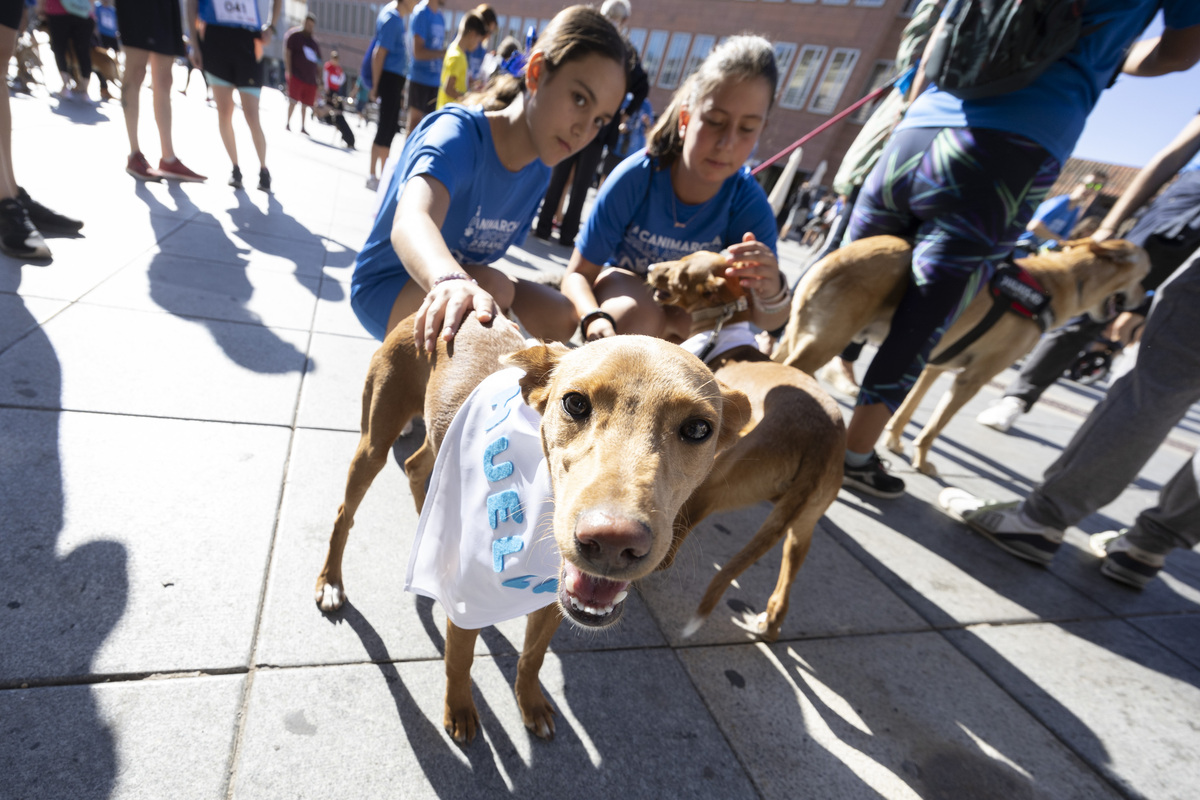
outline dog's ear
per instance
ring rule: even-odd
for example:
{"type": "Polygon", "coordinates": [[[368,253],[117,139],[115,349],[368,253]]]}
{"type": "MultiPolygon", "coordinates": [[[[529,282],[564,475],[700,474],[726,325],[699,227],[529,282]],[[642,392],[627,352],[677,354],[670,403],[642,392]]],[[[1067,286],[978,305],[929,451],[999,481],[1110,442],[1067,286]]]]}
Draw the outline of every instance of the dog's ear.
{"type": "Polygon", "coordinates": [[[1078,244],[1086,244],[1092,254],[1102,258],[1120,263],[1131,263],[1137,261],[1141,248],[1131,242],[1120,239],[1111,239],[1098,242],[1089,238],[1085,240],[1065,243],[1069,245],[1078,244]]]}
{"type": "Polygon", "coordinates": [[[520,367],[526,372],[519,382],[525,403],[535,409],[539,414],[543,413],[548,399],[550,377],[560,358],[570,350],[560,343],[541,343],[516,352],[502,358],[501,362],[506,365],[520,367]]]}
{"type": "Polygon", "coordinates": [[[718,435],[718,451],[724,450],[733,445],[739,438],[742,431],[751,421],[752,412],[748,396],[744,392],[726,385],[718,380],[716,382],[721,391],[723,403],[721,428],[718,435]]]}

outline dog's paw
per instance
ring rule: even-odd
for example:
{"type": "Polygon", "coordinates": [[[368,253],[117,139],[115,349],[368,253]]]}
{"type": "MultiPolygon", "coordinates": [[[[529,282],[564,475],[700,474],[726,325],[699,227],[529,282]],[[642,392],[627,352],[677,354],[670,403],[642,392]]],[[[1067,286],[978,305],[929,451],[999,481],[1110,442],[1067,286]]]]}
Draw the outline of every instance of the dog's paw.
{"type": "Polygon", "coordinates": [[[550,740],[555,737],[555,709],[539,690],[537,699],[518,698],[524,726],[541,739],[550,740]]]}
{"type": "Polygon", "coordinates": [[[901,435],[898,433],[890,433],[886,441],[886,446],[889,451],[898,455],[904,455],[905,449],[901,435]]]}
{"type": "Polygon", "coordinates": [[[346,601],[346,595],[343,587],[338,584],[322,581],[318,582],[315,594],[316,602],[322,612],[331,612],[340,609],[346,601]]]}
{"type": "Polygon", "coordinates": [[[414,420],[410,419],[403,427],[399,434],[400,437],[407,437],[411,435],[413,431],[414,427],[414,420]]]}
{"type": "Polygon", "coordinates": [[[475,738],[479,725],[479,716],[473,702],[460,706],[452,706],[448,701],[444,710],[444,728],[454,741],[460,744],[470,743],[475,738]]]}
{"type": "Polygon", "coordinates": [[[912,464],[913,467],[924,475],[935,478],[939,475],[937,468],[934,464],[918,452],[914,458],[912,464]]]}

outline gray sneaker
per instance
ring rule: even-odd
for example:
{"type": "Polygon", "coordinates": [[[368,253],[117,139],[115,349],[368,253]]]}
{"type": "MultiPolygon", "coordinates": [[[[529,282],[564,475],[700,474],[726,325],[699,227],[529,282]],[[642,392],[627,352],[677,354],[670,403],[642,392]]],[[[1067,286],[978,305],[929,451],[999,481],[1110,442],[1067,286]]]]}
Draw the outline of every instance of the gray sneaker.
{"type": "Polygon", "coordinates": [[[949,516],[963,522],[1012,555],[1045,566],[1050,564],[1061,545],[1064,535],[1061,530],[1026,520],[1019,511],[1019,502],[998,502],[977,497],[962,489],[952,487],[943,490],[938,496],[938,504],[949,516]]]}
{"type": "Polygon", "coordinates": [[[1100,532],[1089,537],[1089,546],[1093,553],[1103,559],[1099,569],[1104,576],[1133,588],[1142,589],[1156,577],[1165,563],[1165,556],[1147,551],[1130,542],[1126,536],[1128,529],[1100,532]]]}

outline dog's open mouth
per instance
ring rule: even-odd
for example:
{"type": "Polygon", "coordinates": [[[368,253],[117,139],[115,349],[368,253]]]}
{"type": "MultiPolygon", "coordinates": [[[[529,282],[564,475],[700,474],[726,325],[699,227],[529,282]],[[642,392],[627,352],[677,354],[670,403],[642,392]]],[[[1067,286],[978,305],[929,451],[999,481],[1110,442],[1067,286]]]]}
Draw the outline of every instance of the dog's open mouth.
{"type": "Polygon", "coordinates": [[[628,582],[614,581],[586,574],[564,559],[562,578],[558,598],[565,615],[579,625],[592,628],[602,628],[614,624],[622,615],[629,586],[628,582]]]}

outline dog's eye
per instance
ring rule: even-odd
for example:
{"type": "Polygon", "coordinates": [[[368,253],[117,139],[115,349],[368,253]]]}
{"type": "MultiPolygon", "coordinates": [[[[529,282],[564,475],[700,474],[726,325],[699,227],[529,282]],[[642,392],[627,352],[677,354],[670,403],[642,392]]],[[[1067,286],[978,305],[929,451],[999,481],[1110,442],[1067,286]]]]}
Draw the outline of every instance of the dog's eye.
{"type": "Polygon", "coordinates": [[[705,441],[711,436],[712,430],[712,426],[707,420],[697,418],[686,421],[680,428],[680,435],[686,441],[697,443],[705,441]]]}
{"type": "Polygon", "coordinates": [[[562,400],[562,405],[567,414],[574,418],[579,419],[587,416],[590,412],[591,408],[590,403],[586,397],[579,393],[572,392],[565,395],[562,400]]]}

